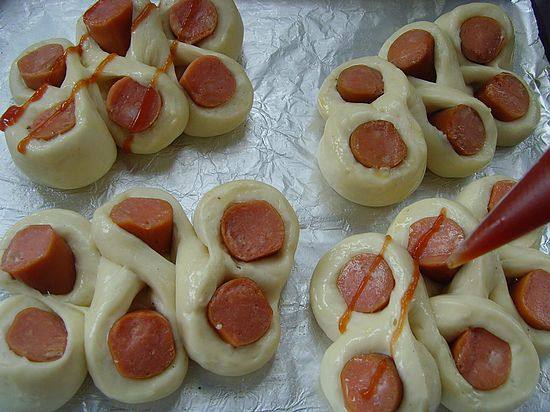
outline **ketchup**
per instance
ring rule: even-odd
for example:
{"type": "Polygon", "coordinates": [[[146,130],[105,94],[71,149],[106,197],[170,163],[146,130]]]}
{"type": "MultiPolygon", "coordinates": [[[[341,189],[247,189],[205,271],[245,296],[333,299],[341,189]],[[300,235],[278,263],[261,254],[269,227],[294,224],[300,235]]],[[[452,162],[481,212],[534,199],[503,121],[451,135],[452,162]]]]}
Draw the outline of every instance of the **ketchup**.
{"type": "Polygon", "coordinates": [[[459,247],[448,260],[448,266],[452,268],[457,267],[465,263],[491,251],[549,222],[550,218],[550,150],[547,150],[540,159],[483,220],[478,227],[459,247]]]}

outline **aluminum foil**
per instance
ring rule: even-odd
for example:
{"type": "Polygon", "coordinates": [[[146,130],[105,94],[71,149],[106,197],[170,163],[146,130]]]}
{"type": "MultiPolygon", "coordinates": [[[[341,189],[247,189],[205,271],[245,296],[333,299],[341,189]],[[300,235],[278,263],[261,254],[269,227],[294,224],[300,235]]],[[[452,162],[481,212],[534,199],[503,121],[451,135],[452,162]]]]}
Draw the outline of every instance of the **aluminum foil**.
{"type": "MultiPolygon", "coordinates": [[[[72,209],[90,218],[96,208],[113,195],[136,185],[160,186],[177,197],[190,217],[200,197],[215,185],[241,178],[262,180],[281,190],[295,208],[301,224],[301,237],[293,270],[281,299],[282,340],[275,358],[259,371],[244,377],[222,377],[209,373],[193,363],[181,388],[169,397],[149,404],[131,406],[109,400],[99,392],[89,377],[79,392],[62,410],[71,411],[128,410],[148,411],[195,410],[224,411],[329,410],[319,385],[319,364],[329,341],[317,325],[309,307],[309,280],[317,262],[326,251],[347,236],[368,231],[384,232],[391,221],[404,206],[422,198],[437,196],[453,198],[461,187],[476,177],[497,172],[520,178],[550,144],[550,65],[546,59],[529,0],[498,1],[512,18],[516,31],[516,49],[515,68],[541,97],[542,115],[539,126],[531,137],[513,148],[498,148],[491,166],[469,179],[446,179],[427,173],[421,186],[410,198],[398,205],[376,209],[355,205],[336,194],[323,179],[317,167],[315,152],[325,124],[315,108],[318,88],[332,69],[350,58],[376,54],[386,38],[401,26],[416,20],[431,20],[467,1],[419,0],[332,0],[237,0],[245,27],[242,62],[254,86],[255,100],[248,122],[226,136],[204,139],[182,136],[168,148],[152,156],[120,154],[112,170],[94,185],[75,191],[61,191],[32,184],[13,164],[5,143],[0,143],[0,233],[30,212],[53,207],[72,209]]],[[[0,109],[11,104],[8,83],[9,66],[22,49],[39,40],[54,37],[65,37],[74,41],[76,20],[93,2],[74,0],[0,0],[0,109]]],[[[520,410],[550,410],[550,359],[545,359],[540,381],[532,398],[520,410]]],[[[542,251],[550,251],[550,229],[541,240],[542,251]]]]}

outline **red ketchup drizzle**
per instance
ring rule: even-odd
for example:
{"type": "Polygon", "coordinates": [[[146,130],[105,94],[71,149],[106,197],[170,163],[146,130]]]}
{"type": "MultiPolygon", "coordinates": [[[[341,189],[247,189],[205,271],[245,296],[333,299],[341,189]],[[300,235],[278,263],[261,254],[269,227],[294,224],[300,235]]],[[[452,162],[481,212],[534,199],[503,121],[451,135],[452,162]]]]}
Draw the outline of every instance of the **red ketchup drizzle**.
{"type": "MultiPolygon", "coordinates": [[[[174,40],[171,44],[169,54],[163,66],[157,69],[154,74],[142,101],[139,109],[130,126],[132,128],[139,124],[142,120],[142,112],[151,107],[155,98],[155,89],[160,75],[167,72],[169,68],[173,63],[173,56],[178,46],[178,42],[174,40]]],[[[135,137],[131,134],[123,141],[122,150],[127,153],[132,153],[131,146],[135,137]]]]}
{"type": "Polygon", "coordinates": [[[386,235],[383,245],[379,253],[368,268],[367,272],[363,278],[350,303],[346,310],[339,320],[339,329],[340,333],[344,333],[346,330],[352,313],[355,309],[355,307],[360,296],[364,290],[373,273],[382,261],[384,252],[392,239],[389,235],[386,235]]]}
{"type": "Polygon", "coordinates": [[[390,349],[393,357],[395,344],[396,344],[399,337],[402,332],[407,314],[408,307],[413,297],[420,278],[420,273],[418,263],[418,259],[424,250],[432,236],[438,231],[446,217],[446,209],[442,208],[439,215],[433,223],[432,227],[422,235],[415,248],[412,254],[412,258],[414,259],[414,265],[415,265],[412,279],[406,291],[401,299],[401,307],[400,316],[395,330],[391,337],[390,349]]]}
{"type": "Polygon", "coordinates": [[[154,4],[149,2],[142,10],[133,22],[131,27],[131,31],[134,32],[138,27],[149,15],[153,10],[157,8],[158,7],[154,4]]]}
{"type": "MultiPolygon", "coordinates": [[[[9,127],[14,125],[23,115],[27,108],[30,104],[39,100],[42,98],[46,91],[48,86],[47,82],[44,84],[34,92],[32,96],[24,102],[22,106],[13,105],[9,107],[0,119],[0,131],[4,131],[9,127]]],[[[64,54],[58,58],[54,64],[54,67],[62,63],[66,58],[67,54],[75,51],[80,55],[82,52],[83,43],[89,38],[89,34],[84,34],[81,38],[77,46],[73,46],[66,48],[64,54]]]]}
{"type": "Polygon", "coordinates": [[[369,385],[367,389],[361,392],[362,397],[366,400],[371,399],[374,395],[382,377],[387,367],[387,363],[385,359],[382,359],[377,365],[376,369],[370,380],[369,385]]]}
{"type": "Polygon", "coordinates": [[[497,248],[521,236],[550,221],[550,209],[549,205],[550,193],[550,150],[547,150],[540,159],[485,218],[471,235],[466,239],[449,259],[449,267],[457,267],[497,248]]]}
{"type": "MultiPolygon", "coordinates": [[[[52,118],[65,109],[72,101],[80,90],[96,82],[107,64],[114,59],[117,55],[113,53],[109,55],[103,60],[99,64],[90,78],[80,80],[74,85],[70,95],[53,113],[35,128],[35,132],[40,129],[42,125],[48,122],[52,118]]],[[[18,143],[18,150],[20,153],[25,154],[28,143],[33,139],[35,133],[31,132],[23,139],[18,143]]],[[[72,49],[77,51],[82,49],[80,48],[76,47],[72,49]]]]}

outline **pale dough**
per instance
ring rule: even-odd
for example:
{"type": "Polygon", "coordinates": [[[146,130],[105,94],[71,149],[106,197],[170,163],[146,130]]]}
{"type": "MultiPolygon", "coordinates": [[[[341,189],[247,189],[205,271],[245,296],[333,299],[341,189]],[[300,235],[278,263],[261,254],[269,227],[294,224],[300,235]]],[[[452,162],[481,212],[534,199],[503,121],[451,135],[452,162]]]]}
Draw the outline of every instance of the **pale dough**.
{"type": "Polygon", "coordinates": [[[56,410],[69,401],[78,390],[87,375],[83,333],[84,319],[83,314],[77,309],[62,303],[50,296],[43,296],[33,290],[26,296],[22,295],[10,297],[0,303],[0,399],[3,410],[14,412],[24,412],[32,410],[38,410],[47,412],[56,410]],[[6,340],[7,333],[16,315],[21,311],[30,307],[34,307],[54,313],[63,319],[67,333],[67,343],[65,351],[61,358],[50,362],[32,362],[25,358],[17,355],[9,349],[6,340]]]}
{"type": "MultiPolygon", "coordinates": [[[[446,217],[455,221],[463,230],[467,238],[477,227],[478,222],[466,208],[460,204],[443,198],[427,198],[414,203],[402,209],[392,222],[387,232],[397,243],[406,248],[408,244],[410,226],[417,221],[426,217],[437,217],[444,207],[446,211],[446,217]]],[[[441,285],[425,278],[430,295],[443,293],[472,295],[486,297],[495,287],[497,280],[497,268],[498,262],[496,254],[492,252],[479,257],[462,266],[447,286],[441,285]]]]}
{"type": "Polygon", "coordinates": [[[427,166],[433,173],[445,177],[463,177],[471,175],[482,169],[492,161],[497,143],[497,127],[489,109],[483,103],[467,94],[456,89],[424,82],[416,87],[416,92],[421,98],[428,114],[434,112],[459,105],[466,105],[476,111],[483,123],[486,135],[484,144],[479,152],[474,155],[466,156],[461,155],[456,152],[445,135],[428,121],[426,116],[419,123],[423,131],[428,149],[427,166]]]}
{"type": "MultiPolygon", "coordinates": [[[[10,69],[9,80],[9,85],[11,93],[17,105],[21,105],[29,98],[30,98],[35,91],[27,86],[21,75],[17,64],[20,59],[35,50],[45,45],[52,44],[59,44],[65,49],[74,45],[71,42],[63,38],[53,38],[34,43],[21,52],[17,58],[13,62],[10,69]]],[[[55,86],[48,86],[51,88],[55,86]]],[[[66,78],[63,83],[67,80],[66,78]]]]}
{"type": "MultiPolygon", "coordinates": [[[[218,17],[218,24],[213,34],[196,44],[198,47],[226,55],[231,58],[236,60],[240,57],[244,33],[243,23],[239,12],[233,0],[210,0],[217,9],[218,17]]],[[[176,39],[170,27],[169,18],[169,10],[178,0],[161,0],[159,6],[162,18],[165,35],[170,39],[176,39]]]]}
{"type": "Polygon", "coordinates": [[[90,309],[86,315],[85,328],[85,340],[86,356],[89,372],[96,386],[108,397],[127,403],[140,403],[152,401],[165,397],[179,388],[186,374],[188,365],[187,357],[177,330],[175,318],[173,299],[173,285],[171,293],[167,294],[161,280],[157,284],[143,281],[141,276],[103,257],[100,263],[95,295],[90,309]],[[136,294],[147,285],[151,287],[155,310],[162,314],[171,324],[175,342],[176,356],[172,364],[159,375],[146,379],[130,379],[119,374],[115,367],[108,345],[108,335],[114,323],[127,312],[136,294]]]}
{"type": "Polygon", "coordinates": [[[177,257],[176,309],[181,332],[190,357],[204,368],[219,375],[236,376],[247,374],[260,368],[272,358],[278,346],[280,334],[278,303],[280,295],[292,268],[299,235],[299,224],[293,208],[281,193],[269,185],[257,181],[243,180],[224,184],[209,191],[199,202],[194,215],[194,227],[198,237],[190,237],[180,244],[177,257]],[[273,317],[270,328],[261,339],[251,344],[236,348],[222,340],[210,325],[206,315],[206,307],[216,289],[226,280],[247,277],[256,282],[265,295],[273,311],[273,317]],[[274,255],[249,263],[234,260],[224,247],[220,232],[220,222],[225,209],[235,202],[242,202],[250,200],[264,200],[277,210],[283,220],[285,228],[285,237],[282,249],[274,255]]]}
{"type": "MultiPolygon", "coordinates": [[[[169,145],[182,134],[187,124],[189,116],[189,106],[185,94],[175,82],[175,75],[172,68],[166,73],[160,73],[157,80],[156,89],[162,98],[162,106],[158,117],[151,127],[139,133],[132,133],[113,122],[107,114],[106,101],[108,90],[116,80],[127,76],[144,86],[148,86],[157,72],[156,68],[125,57],[116,56],[106,64],[98,77],[97,87],[90,87],[91,94],[97,108],[119,147],[124,147],[127,139],[131,138],[130,148],[133,153],[140,154],[149,154],[158,152],[169,145]]],[[[82,62],[92,73],[109,55],[100,49],[94,40],[90,38],[83,45],[82,62]]],[[[83,25],[81,20],[78,25],[83,25]]]]}
{"type": "Polygon", "coordinates": [[[538,124],[540,119],[540,106],[538,99],[523,78],[512,72],[494,67],[488,67],[478,65],[474,66],[463,66],[462,71],[466,84],[470,87],[472,92],[478,89],[482,83],[488,81],[498,74],[503,73],[507,73],[514,76],[523,84],[529,95],[529,107],[527,113],[522,117],[514,121],[509,122],[505,122],[495,119],[498,134],[497,141],[497,146],[512,146],[518,144],[531,134],[538,124]]]}
{"type": "Polygon", "coordinates": [[[430,302],[437,326],[435,331],[431,322],[417,323],[413,329],[416,335],[432,354],[438,366],[441,379],[443,405],[453,411],[462,411],[471,410],[492,412],[513,410],[529,398],[534,390],[539,378],[539,360],[534,347],[518,323],[499,306],[490,300],[468,295],[444,295],[431,298],[430,302]],[[472,387],[458,371],[447,343],[453,341],[458,335],[469,327],[482,327],[510,344],[512,355],[511,371],[507,382],[492,391],[481,391],[472,387]]]}
{"type": "Polygon", "coordinates": [[[514,28],[510,19],[500,6],[488,3],[472,3],[460,6],[447,13],[439,17],[435,22],[446,34],[450,40],[458,56],[459,64],[463,66],[468,65],[479,65],[468,60],[463,56],[461,48],[460,29],[463,23],[471,17],[482,16],[489,17],[499,22],[504,31],[505,39],[505,44],[499,55],[493,61],[488,64],[488,66],[509,68],[511,66],[514,49],[515,36],[514,33],[514,28]]]}
{"type": "Polygon", "coordinates": [[[419,185],[424,175],[426,163],[426,145],[419,126],[405,106],[394,104],[393,106],[381,107],[377,110],[373,105],[348,106],[340,107],[332,113],[325,126],[325,130],[317,151],[319,167],[324,177],[332,188],[342,196],[356,203],[368,206],[384,206],[399,202],[409,196],[419,185]],[[350,147],[349,140],[352,133],[357,127],[366,122],[375,120],[384,120],[390,122],[395,126],[407,148],[407,156],[398,167],[378,169],[365,167],[355,159],[350,147]]]}
{"type": "Polygon", "coordinates": [[[128,403],[138,403],[156,400],[168,395],[180,386],[186,374],[188,362],[177,327],[175,307],[175,264],[156,252],[140,239],[121,228],[112,221],[109,215],[113,207],[127,198],[136,197],[155,198],[165,200],[172,206],[174,223],[172,252],[170,257],[173,261],[179,248],[194,237],[193,229],[182,208],[174,197],[161,189],[134,188],[117,196],[96,210],[92,222],[92,235],[103,257],[100,264],[95,294],[90,310],[86,317],[86,354],[90,373],[95,383],[107,396],[128,403]],[[107,344],[106,338],[113,324],[126,313],[134,297],[146,284],[151,288],[155,308],[171,323],[176,345],[176,358],[171,366],[159,375],[145,380],[137,380],[125,378],[116,371],[107,344]]]}
{"type": "MultiPolygon", "coordinates": [[[[0,254],[3,255],[13,237],[20,231],[30,225],[50,225],[67,243],[75,256],[76,278],[73,290],[65,295],[51,295],[51,298],[60,302],[83,306],[89,306],[93,297],[99,258],[99,254],[91,238],[91,227],[89,221],[75,212],[59,209],[51,209],[34,213],[20,220],[8,230],[0,242],[0,254]]],[[[0,287],[14,294],[28,294],[38,292],[23,283],[13,278],[6,272],[0,269],[0,287]]]]}
{"type": "MultiPolygon", "coordinates": [[[[515,182],[515,179],[501,175],[491,175],[475,180],[463,188],[455,200],[468,208],[475,218],[481,221],[488,213],[487,207],[494,184],[503,180],[511,180],[515,182]]],[[[517,239],[498,249],[498,252],[505,271],[509,273],[508,266],[508,261],[513,265],[517,257],[521,258],[522,254],[527,252],[526,248],[537,247],[542,234],[543,228],[541,227],[517,239]],[[514,252],[514,248],[519,248],[517,256],[514,252]]]]}
{"type": "MultiPolygon", "coordinates": [[[[460,69],[456,53],[446,34],[434,23],[425,21],[419,21],[404,26],[391,35],[382,46],[379,53],[380,58],[386,59],[390,47],[397,38],[404,33],[414,29],[423,30],[429,32],[435,40],[434,63],[436,74],[436,84],[446,86],[466,92],[467,90],[460,69]]],[[[431,82],[409,76],[414,85],[421,84],[431,84],[431,82]]]]}
{"type": "Polygon", "coordinates": [[[409,322],[413,308],[428,299],[422,279],[419,280],[400,334],[392,353],[391,340],[402,311],[402,304],[401,300],[411,284],[415,268],[412,260],[407,251],[391,240],[383,255],[393,274],[395,285],[387,307],[380,311],[372,314],[353,312],[345,333],[341,335],[338,329],[339,320],[346,310],[347,306],[337,287],[337,278],[343,266],[354,256],[361,253],[379,254],[384,242],[384,236],[376,233],[366,233],[346,238],[323,256],[316,268],[311,281],[310,292],[311,305],[317,322],[334,343],[328,348],[322,360],[320,375],[322,389],[334,411],[346,411],[340,380],[340,374],[346,362],[356,355],[372,353],[381,353],[392,357],[395,363],[404,387],[404,396],[398,411],[421,410],[436,411],[440,401],[440,384],[437,366],[425,347],[415,338],[409,326],[409,322]]]}
{"type": "Polygon", "coordinates": [[[75,97],[75,107],[76,125],[68,131],[48,141],[36,139],[30,141],[24,154],[19,152],[17,146],[29,133],[29,128],[40,113],[70,97],[72,89],[78,81],[89,77],[89,72],[81,64],[77,51],[68,53],[66,60],[67,71],[65,80],[61,88],[49,87],[43,97],[36,102],[31,103],[16,124],[7,128],[5,134],[9,151],[17,167],[22,171],[34,182],[61,189],[73,189],[86,186],[98,180],[110,169],[116,158],[117,153],[115,144],[97,109],[94,101],[89,92],[94,87],[80,89],[75,97]]]}
{"type": "Polygon", "coordinates": [[[247,75],[242,66],[232,59],[224,55],[199,48],[185,43],[177,42],[178,46],[175,50],[174,59],[175,66],[187,66],[196,59],[202,56],[213,56],[218,57],[233,75],[236,81],[236,92],[228,102],[220,106],[213,108],[205,108],[195,104],[185,91],[189,104],[189,120],[185,129],[184,133],[191,136],[206,137],[215,136],[229,132],[237,127],[245,121],[251,109],[253,101],[253,87],[247,75]]]}

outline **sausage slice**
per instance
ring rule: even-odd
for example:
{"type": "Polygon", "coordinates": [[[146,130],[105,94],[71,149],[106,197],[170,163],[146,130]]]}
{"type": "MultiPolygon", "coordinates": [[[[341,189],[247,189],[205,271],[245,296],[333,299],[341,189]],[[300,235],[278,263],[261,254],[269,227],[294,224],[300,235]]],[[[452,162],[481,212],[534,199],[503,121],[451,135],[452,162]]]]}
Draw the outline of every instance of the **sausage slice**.
{"type": "Polygon", "coordinates": [[[239,278],[228,281],[217,289],[208,304],[207,309],[207,315],[209,322],[223,340],[234,347],[246,346],[259,340],[266,334],[270,327],[273,313],[270,305],[260,287],[252,280],[248,278],[239,278]]]}
{"type": "Polygon", "coordinates": [[[510,122],[521,118],[527,113],[530,103],[529,95],[523,84],[513,75],[506,73],[500,73],[482,85],[482,87],[475,93],[475,97],[480,100],[491,109],[492,116],[499,120],[505,122],[510,122]]]}
{"type": "Polygon", "coordinates": [[[403,385],[393,359],[387,355],[375,353],[356,355],[346,363],[340,374],[340,381],[346,408],[349,412],[392,412],[398,410],[403,397],[403,385]]]}
{"type": "Polygon", "coordinates": [[[481,64],[487,64],[494,60],[500,53],[504,45],[505,36],[502,28],[498,21],[489,17],[483,16],[476,16],[466,20],[461,26],[460,30],[461,46],[462,54],[470,61],[481,64]]]}
{"type": "Polygon", "coordinates": [[[99,0],[83,14],[83,20],[91,36],[106,53],[115,53],[121,56],[125,56],[130,46],[133,8],[132,0],[99,0]]]}
{"type": "Polygon", "coordinates": [[[422,246],[420,243],[424,238],[433,227],[437,217],[427,217],[417,221],[410,226],[409,231],[409,237],[407,249],[413,258],[417,260],[422,274],[423,275],[437,282],[449,282],[460,268],[451,269],[447,266],[446,262],[448,258],[465,238],[465,234],[462,228],[452,219],[444,217],[441,224],[422,246]]]}
{"type": "Polygon", "coordinates": [[[217,56],[201,56],[190,64],[185,71],[179,82],[195,103],[201,107],[210,108],[215,108],[229,102],[236,92],[236,81],[233,74],[217,56]]]}
{"type": "Polygon", "coordinates": [[[414,29],[406,32],[401,35],[393,42],[388,51],[387,60],[396,66],[406,74],[411,76],[432,82],[436,81],[436,74],[434,62],[435,45],[435,41],[432,35],[427,31],[418,29],[414,29]]]}
{"type": "Polygon", "coordinates": [[[550,331],[550,273],[540,269],[531,272],[521,278],[511,289],[511,295],[517,309],[520,314],[527,324],[536,329],[550,331]]]}
{"type": "Polygon", "coordinates": [[[30,134],[34,139],[50,140],[71,130],[76,125],[75,104],[75,99],[70,99],[69,101],[60,103],[46,110],[39,114],[30,127],[30,134]]]}
{"type": "Polygon", "coordinates": [[[31,225],[16,233],[10,242],[2,257],[2,269],[16,279],[44,294],[49,293],[57,295],[62,295],[71,292],[74,286],[76,279],[75,259],[72,250],[65,240],[49,225],[31,225]]]}
{"type": "Polygon", "coordinates": [[[10,350],[18,355],[26,358],[32,362],[50,362],[61,358],[65,352],[67,341],[67,332],[63,320],[56,314],[33,307],[29,307],[19,312],[15,317],[6,335],[6,341],[10,350]]]}
{"type": "Polygon", "coordinates": [[[511,180],[503,180],[495,183],[492,188],[489,201],[487,207],[489,213],[508,193],[514,186],[515,182],[511,180]]]}
{"type": "Polygon", "coordinates": [[[217,10],[213,3],[209,0],[181,0],[172,6],[169,12],[169,20],[171,29],[174,35],[179,41],[190,44],[194,44],[208,37],[214,33],[218,23],[218,15],[217,10]]]}
{"type": "Polygon", "coordinates": [[[457,368],[461,375],[476,389],[486,391],[497,388],[506,382],[510,373],[512,356],[509,344],[485,329],[479,328],[470,328],[465,331],[453,342],[451,350],[457,368]]]}
{"type": "Polygon", "coordinates": [[[462,156],[469,156],[477,154],[484,146],[486,135],[484,125],[477,111],[468,106],[460,104],[456,106],[435,112],[430,114],[428,118],[431,124],[442,132],[447,138],[456,153],[462,156]]]}
{"type": "Polygon", "coordinates": [[[48,84],[57,87],[61,86],[65,78],[66,70],[66,65],[63,46],[59,44],[46,44],[33,51],[19,59],[17,63],[19,71],[27,87],[36,90],[43,84],[48,84]]]}
{"type": "Polygon", "coordinates": [[[386,307],[389,301],[391,293],[395,285],[392,270],[383,258],[375,269],[371,272],[368,271],[378,255],[370,253],[364,253],[354,257],[344,265],[337,280],[337,285],[348,307],[352,304],[353,299],[365,277],[369,276],[367,283],[352,309],[355,311],[365,313],[373,313],[381,310],[386,307]]]}
{"type": "Polygon", "coordinates": [[[352,133],[350,137],[350,148],[355,159],[365,167],[378,169],[385,168],[393,168],[400,165],[407,155],[407,148],[398,131],[392,123],[384,120],[377,120],[364,123],[358,126],[352,133]]]}
{"type": "Polygon", "coordinates": [[[148,129],[153,125],[159,116],[162,105],[162,99],[159,93],[154,87],[141,85],[130,77],[123,77],[113,84],[109,90],[106,102],[108,115],[111,120],[117,124],[133,133],[138,133],[148,129]]]}
{"type": "Polygon", "coordinates": [[[161,199],[132,197],[122,201],[113,207],[110,213],[110,217],[115,224],[143,241],[159,254],[166,255],[170,254],[172,243],[173,221],[173,211],[172,206],[168,202],[161,199]]]}
{"type": "Polygon", "coordinates": [[[220,225],[222,239],[231,256],[246,263],[276,254],[283,246],[285,235],[285,229],[283,219],[275,208],[263,199],[232,204],[224,211],[220,225]]]}
{"type": "Polygon", "coordinates": [[[337,84],[336,88],[343,100],[354,103],[371,103],[384,93],[384,83],[382,75],[379,71],[365,65],[354,65],[343,70],[340,74],[337,80],[337,84]]]}
{"type": "Polygon", "coordinates": [[[116,321],[110,330],[108,336],[108,344],[115,367],[122,376],[132,379],[146,379],[160,374],[172,364],[176,356],[176,352],[173,334],[170,324],[166,318],[156,311],[150,310],[140,310],[126,314],[116,321]]]}
{"type": "Polygon", "coordinates": [[[152,300],[152,292],[151,287],[145,286],[137,293],[132,302],[127,312],[131,312],[141,310],[155,310],[155,306],[152,300]]]}

